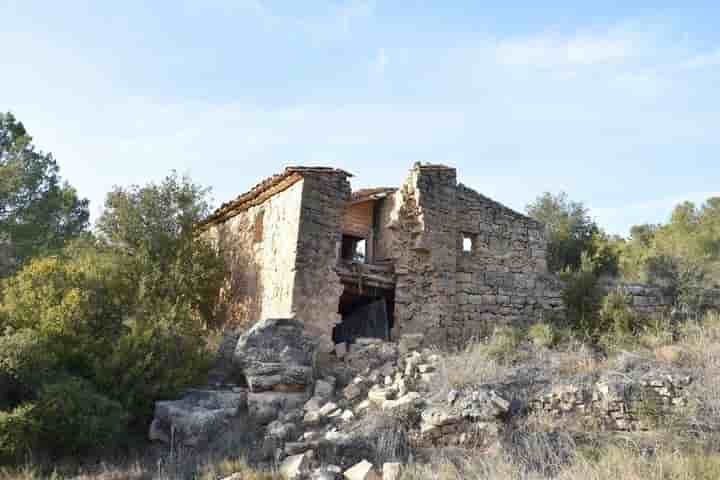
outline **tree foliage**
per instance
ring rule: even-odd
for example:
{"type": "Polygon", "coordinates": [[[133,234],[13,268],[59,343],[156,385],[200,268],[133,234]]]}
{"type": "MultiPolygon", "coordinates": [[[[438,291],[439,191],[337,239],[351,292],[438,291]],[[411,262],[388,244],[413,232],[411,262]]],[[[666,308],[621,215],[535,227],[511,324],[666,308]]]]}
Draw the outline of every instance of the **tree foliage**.
{"type": "Polygon", "coordinates": [[[632,228],[630,238],[621,245],[621,274],[625,280],[653,284],[664,288],[667,294],[674,298],[678,307],[688,312],[696,311],[699,306],[703,289],[720,285],[720,198],[715,197],[709,199],[699,207],[691,202],[684,202],[675,207],[668,223],[656,225],[637,225],[632,228]]]}
{"type": "Polygon", "coordinates": [[[173,174],[159,184],[115,190],[108,196],[106,212],[100,217],[100,239],[82,238],[69,243],[56,255],[33,259],[4,282],[0,310],[0,329],[6,333],[0,340],[0,438],[0,455],[19,456],[27,449],[40,449],[53,454],[77,455],[99,447],[121,444],[126,432],[146,430],[155,400],[169,398],[201,380],[208,368],[208,359],[203,330],[210,318],[223,274],[220,257],[209,244],[193,237],[192,226],[207,210],[204,190],[173,174]]]}
{"type": "Polygon", "coordinates": [[[558,272],[568,270],[577,271],[581,269],[583,254],[589,255],[595,266],[595,271],[601,274],[614,275],[618,272],[618,257],[612,241],[589,216],[589,211],[582,202],[571,201],[564,191],[556,195],[547,192],[525,207],[528,215],[544,224],[548,240],[548,247],[547,258],[549,271],[558,272]]]}
{"type": "Polygon", "coordinates": [[[75,238],[87,229],[89,214],[87,200],[79,197],[75,189],[61,180],[58,165],[52,156],[37,150],[23,124],[10,113],[0,113],[0,277],[12,272],[33,256],[59,251],[69,239],[75,238]]]}

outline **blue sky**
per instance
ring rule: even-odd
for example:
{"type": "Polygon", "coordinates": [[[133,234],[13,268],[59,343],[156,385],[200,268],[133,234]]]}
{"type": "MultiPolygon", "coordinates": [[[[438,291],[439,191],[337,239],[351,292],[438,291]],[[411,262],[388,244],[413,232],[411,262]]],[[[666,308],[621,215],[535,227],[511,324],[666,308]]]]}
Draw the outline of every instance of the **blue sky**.
{"type": "Polygon", "coordinates": [[[0,0],[0,110],[12,110],[26,125],[42,149],[55,153],[65,177],[92,201],[92,214],[98,214],[105,194],[114,184],[146,183],[176,169],[213,188],[216,202],[226,201],[289,164],[337,165],[354,173],[353,187],[399,184],[414,161],[445,163],[458,167],[461,181],[518,210],[544,191],[566,191],[572,199],[584,201],[598,221],[611,232],[623,234],[635,223],[665,221],[673,205],[685,199],[697,201],[720,193],[720,2],[597,2],[589,7],[575,1],[536,2],[336,0],[332,1],[192,0],[124,2],[0,0]]]}

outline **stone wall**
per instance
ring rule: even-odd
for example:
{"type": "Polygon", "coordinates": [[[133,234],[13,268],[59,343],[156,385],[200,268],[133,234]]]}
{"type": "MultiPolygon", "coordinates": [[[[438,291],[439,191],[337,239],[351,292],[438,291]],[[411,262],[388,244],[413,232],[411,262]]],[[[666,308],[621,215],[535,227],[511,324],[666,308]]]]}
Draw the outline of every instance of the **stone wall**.
{"type": "Polygon", "coordinates": [[[484,330],[489,326],[505,323],[527,323],[541,319],[543,315],[561,311],[560,284],[554,276],[548,274],[546,262],[546,244],[543,225],[488,198],[461,184],[458,188],[457,201],[458,214],[457,257],[457,317],[464,330],[463,335],[467,337],[484,330]],[[464,237],[471,243],[470,251],[465,251],[463,244],[464,237]]]}
{"type": "Polygon", "coordinates": [[[675,409],[685,407],[688,403],[687,388],[692,379],[688,375],[658,370],[654,370],[638,376],[612,372],[592,382],[578,381],[555,385],[531,401],[531,408],[558,417],[570,415],[577,415],[587,422],[608,430],[646,430],[653,427],[652,422],[663,416],[670,415],[675,409]]]}
{"type": "Polygon", "coordinates": [[[246,328],[262,318],[283,318],[291,316],[293,305],[293,290],[295,282],[297,240],[299,235],[300,207],[304,194],[304,181],[301,180],[257,205],[240,212],[223,222],[210,226],[204,234],[215,243],[224,256],[228,274],[220,295],[218,314],[220,323],[246,328]]]}
{"type": "Polygon", "coordinates": [[[548,274],[545,259],[545,242],[542,225],[457,183],[455,169],[437,165],[416,165],[401,189],[381,203],[379,208],[380,230],[376,244],[378,258],[388,257],[394,262],[397,281],[394,337],[409,333],[424,333],[426,343],[459,342],[473,337],[499,323],[536,321],[548,314],[561,313],[560,285],[556,278],[548,274]],[[464,251],[464,237],[472,242],[471,252],[464,251]]]}
{"type": "MultiPolygon", "coordinates": [[[[604,285],[604,290],[608,292],[615,291],[619,291],[628,296],[633,309],[639,314],[648,316],[668,314],[671,310],[673,306],[673,299],[662,287],[642,284],[621,284],[611,282],[604,285]]],[[[709,289],[704,292],[701,302],[702,307],[708,309],[720,310],[720,289],[709,289]]]]}
{"type": "Polygon", "coordinates": [[[395,195],[396,206],[391,210],[392,225],[388,226],[392,232],[390,254],[395,262],[396,283],[395,310],[395,337],[405,333],[423,333],[427,343],[442,343],[447,340],[445,327],[454,319],[455,303],[455,243],[456,231],[454,219],[455,215],[456,171],[452,168],[416,165],[403,186],[395,195]]]}
{"type": "Polygon", "coordinates": [[[341,320],[338,310],[338,305],[343,289],[340,279],[336,271],[345,205],[350,197],[350,186],[345,172],[334,171],[322,173],[305,173],[304,175],[296,258],[293,295],[293,317],[303,320],[307,329],[318,335],[322,339],[321,348],[332,351],[332,327],[341,320]]]}

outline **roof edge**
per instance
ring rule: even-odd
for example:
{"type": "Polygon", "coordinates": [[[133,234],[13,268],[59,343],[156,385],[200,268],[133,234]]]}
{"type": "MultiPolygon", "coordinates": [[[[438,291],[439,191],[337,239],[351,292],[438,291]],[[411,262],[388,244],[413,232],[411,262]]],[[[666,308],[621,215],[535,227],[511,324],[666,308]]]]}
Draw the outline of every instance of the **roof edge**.
{"type": "Polygon", "coordinates": [[[252,207],[260,204],[277,194],[289,188],[307,175],[323,174],[340,175],[352,178],[352,174],[344,170],[331,167],[313,167],[291,166],[286,168],[283,172],[264,179],[249,190],[230,201],[224,203],[206,218],[195,226],[196,230],[200,232],[207,230],[210,226],[223,222],[252,207]]]}

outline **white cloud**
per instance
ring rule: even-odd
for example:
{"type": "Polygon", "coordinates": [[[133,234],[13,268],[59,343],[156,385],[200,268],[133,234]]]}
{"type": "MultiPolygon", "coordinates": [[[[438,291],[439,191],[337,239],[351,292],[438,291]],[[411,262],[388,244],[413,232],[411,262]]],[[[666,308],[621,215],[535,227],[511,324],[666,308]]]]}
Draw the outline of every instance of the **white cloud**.
{"type": "Polygon", "coordinates": [[[720,48],[710,53],[708,53],[694,56],[681,63],[681,68],[688,69],[701,69],[716,66],[720,66],[720,48]]]}
{"type": "Polygon", "coordinates": [[[603,35],[562,36],[546,35],[530,38],[501,41],[495,46],[495,53],[499,63],[512,66],[522,66],[542,68],[557,67],[572,67],[616,63],[627,59],[637,54],[635,46],[631,38],[620,35],[607,34],[603,35]]]}

